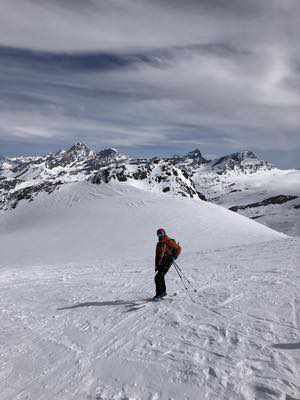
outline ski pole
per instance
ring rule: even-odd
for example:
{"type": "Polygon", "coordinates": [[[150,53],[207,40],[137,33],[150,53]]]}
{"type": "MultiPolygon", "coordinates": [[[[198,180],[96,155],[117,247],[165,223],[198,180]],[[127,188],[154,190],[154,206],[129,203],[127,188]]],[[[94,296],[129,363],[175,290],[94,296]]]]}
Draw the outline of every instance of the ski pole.
{"type": "Polygon", "coordinates": [[[192,301],[193,302],[195,303],[195,301],[192,297],[189,290],[188,289],[187,285],[184,279],[184,277],[182,273],[182,271],[174,261],[173,264],[177,273],[180,278],[187,293],[192,301]]]}
{"type": "Polygon", "coordinates": [[[185,282],[182,275],[181,274],[175,264],[174,265],[175,269],[180,279],[181,280],[186,292],[187,292],[189,296],[191,299],[192,301],[193,299],[191,297],[190,293],[189,292],[185,282]]]}
{"type": "Polygon", "coordinates": [[[178,269],[185,280],[187,284],[188,284],[192,291],[197,292],[197,291],[192,284],[185,274],[184,274],[182,270],[176,262],[174,261],[173,263],[175,267],[176,268],[178,269]]]}

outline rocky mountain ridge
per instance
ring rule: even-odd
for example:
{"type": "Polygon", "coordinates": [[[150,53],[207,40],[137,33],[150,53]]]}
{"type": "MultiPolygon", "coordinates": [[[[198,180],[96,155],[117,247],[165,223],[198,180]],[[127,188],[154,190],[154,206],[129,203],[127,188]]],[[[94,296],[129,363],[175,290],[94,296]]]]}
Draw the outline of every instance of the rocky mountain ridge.
{"type": "Polygon", "coordinates": [[[293,235],[300,235],[299,203],[300,193],[300,170],[279,170],[268,162],[261,159],[254,153],[247,150],[230,154],[213,160],[208,160],[196,149],[184,155],[175,155],[171,157],[131,158],[110,147],[96,152],[83,143],[78,142],[67,150],[63,150],[43,156],[0,158],[0,212],[13,209],[22,201],[32,201],[42,192],[49,194],[67,184],[85,181],[92,184],[125,183],[147,191],[162,193],[167,196],[179,196],[207,200],[237,212],[275,229],[293,235]]]}
{"type": "Polygon", "coordinates": [[[0,159],[0,209],[15,208],[21,200],[33,200],[36,195],[42,191],[50,193],[58,188],[63,184],[85,180],[95,184],[114,182],[127,182],[146,190],[173,194],[186,197],[206,199],[200,187],[195,183],[193,176],[201,170],[210,172],[216,175],[225,175],[229,173],[242,174],[253,173],[259,170],[272,170],[272,165],[258,158],[254,153],[247,151],[226,156],[216,160],[208,160],[203,157],[200,150],[196,149],[185,155],[161,158],[156,157],[148,159],[130,158],[112,148],[104,149],[98,152],[90,149],[86,144],[78,142],[67,150],[63,150],[42,156],[4,158],[0,159]]]}

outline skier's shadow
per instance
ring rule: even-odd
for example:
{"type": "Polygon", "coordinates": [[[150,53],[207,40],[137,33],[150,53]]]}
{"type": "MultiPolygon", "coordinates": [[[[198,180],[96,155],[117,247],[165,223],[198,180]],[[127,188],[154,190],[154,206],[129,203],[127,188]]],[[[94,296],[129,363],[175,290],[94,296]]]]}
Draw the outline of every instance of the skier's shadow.
{"type": "Polygon", "coordinates": [[[300,344],[299,342],[297,343],[277,343],[272,345],[273,348],[276,348],[284,350],[299,350],[300,348],[300,344]]]}
{"type": "Polygon", "coordinates": [[[117,306],[124,306],[128,307],[128,311],[134,310],[134,309],[142,304],[147,299],[142,299],[141,301],[119,300],[112,301],[92,302],[88,302],[78,303],[70,306],[62,307],[57,309],[58,311],[65,310],[74,309],[84,307],[90,307],[117,306]]]}

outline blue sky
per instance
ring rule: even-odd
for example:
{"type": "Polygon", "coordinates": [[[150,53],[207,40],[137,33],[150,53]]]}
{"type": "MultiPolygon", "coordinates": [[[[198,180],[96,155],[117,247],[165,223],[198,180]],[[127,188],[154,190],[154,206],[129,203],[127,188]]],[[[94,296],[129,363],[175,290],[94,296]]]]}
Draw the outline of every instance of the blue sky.
{"type": "Polygon", "coordinates": [[[63,0],[24,0],[20,1],[0,0],[1,9],[0,22],[0,155],[39,154],[70,146],[75,141],[80,140],[97,149],[113,146],[132,155],[145,155],[182,153],[197,147],[209,158],[244,149],[250,149],[281,167],[300,167],[300,51],[299,46],[300,24],[300,2],[296,0],[277,1],[243,0],[196,0],[179,1],[155,0],[150,2],[145,0],[63,0]]]}

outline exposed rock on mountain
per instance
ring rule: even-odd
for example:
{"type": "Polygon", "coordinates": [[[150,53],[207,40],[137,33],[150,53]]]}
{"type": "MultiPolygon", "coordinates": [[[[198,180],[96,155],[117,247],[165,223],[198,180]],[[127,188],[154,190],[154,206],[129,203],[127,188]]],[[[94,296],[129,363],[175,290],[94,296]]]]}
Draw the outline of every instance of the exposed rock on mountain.
{"type": "Polygon", "coordinates": [[[72,146],[69,150],[65,151],[65,150],[60,151],[52,155],[47,156],[45,164],[47,168],[52,169],[52,168],[61,167],[72,166],[72,164],[84,161],[95,158],[95,152],[90,150],[87,146],[83,143],[78,142],[72,146]]]}
{"type": "Polygon", "coordinates": [[[186,158],[194,160],[193,161],[193,165],[199,165],[204,164],[208,162],[202,155],[199,149],[195,149],[187,154],[186,158]]]}
{"type": "Polygon", "coordinates": [[[251,203],[246,205],[234,206],[228,208],[232,211],[244,210],[248,208],[255,208],[270,205],[276,205],[274,204],[280,205],[292,200],[294,200],[298,198],[298,196],[288,195],[277,195],[279,196],[274,196],[266,199],[259,202],[251,203]]]}
{"type": "Polygon", "coordinates": [[[238,172],[251,174],[263,169],[266,170],[270,170],[273,168],[272,164],[266,161],[260,159],[254,152],[250,151],[244,151],[240,152],[237,152],[227,156],[222,157],[216,160],[211,161],[210,164],[211,168],[218,174],[224,174],[232,172],[238,172]]]}
{"type": "Polygon", "coordinates": [[[45,192],[49,194],[51,193],[63,183],[60,181],[52,182],[46,181],[35,185],[33,185],[15,190],[8,193],[6,197],[0,197],[0,209],[9,207],[11,208],[15,208],[19,201],[24,200],[33,201],[34,197],[40,193],[45,192]]]}
{"type": "Polygon", "coordinates": [[[186,197],[201,197],[202,195],[196,191],[194,184],[190,177],[185,175],[184,172],[174,166],[171,161],[161,160],[138,161],[138,163],[134,160],[127,163],[100,168],[98,172],[91,176],[92,183],[107,183],[111,181],[127,182],[146,190],[156,191],[165,193],[170,192],[186,197]]]}

